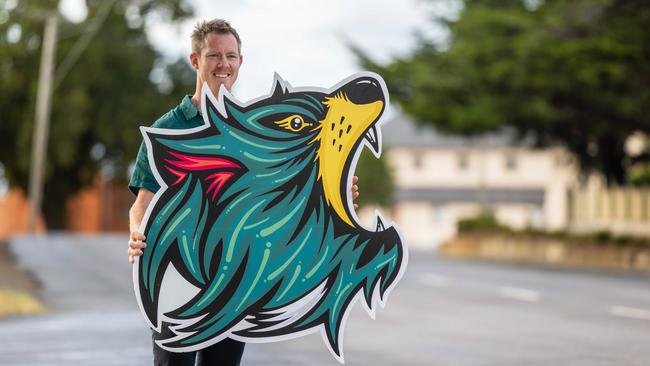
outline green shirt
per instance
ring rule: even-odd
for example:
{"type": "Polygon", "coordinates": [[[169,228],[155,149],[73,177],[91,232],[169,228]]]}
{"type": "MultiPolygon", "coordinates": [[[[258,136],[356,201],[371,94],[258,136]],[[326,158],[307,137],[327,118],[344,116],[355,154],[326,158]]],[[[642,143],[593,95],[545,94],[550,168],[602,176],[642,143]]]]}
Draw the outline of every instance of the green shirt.
{"type": "MultiPolygon", "coordinates": [[[[203,118],[191,100],[190,96],[187,94],[179,105],[158,119],[151,127],[157,128],[176,129],[188,129],[200,126],[204,124],[203,118]]],[[[138,152],[133,172],[129,184],[129,188],[136,196],[140,188],[144,188],[154,193],[161,187],[156,180],[149,165],[148,154],[146,145],[143,141],[138,152]]]]}

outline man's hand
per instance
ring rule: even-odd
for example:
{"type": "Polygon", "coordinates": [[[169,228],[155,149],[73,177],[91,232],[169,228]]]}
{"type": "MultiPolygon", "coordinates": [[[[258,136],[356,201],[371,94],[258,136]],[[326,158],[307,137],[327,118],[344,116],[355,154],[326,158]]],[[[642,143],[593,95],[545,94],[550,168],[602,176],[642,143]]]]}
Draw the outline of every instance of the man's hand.
{"type": "MultiPolygon", "coordinates": [[[[358,187],[356,184],[358,181],[358,177],[353,175],[352,182],[353,183],[351,188],[352,198],[353,202],[359,195],[358,187]]],[[[354,208],[355,209],[359,208],[357,203],[353,204],[354,208]]]]}
{"type": "Polygon", "coordinates": [[[140,256],[144,253],[142,251],[146,246],[145,237],[139,230],[142,219],[152,199],[154,194],[145,188],[141,188],[129,212],[129,218],[130,234],[128,246],[128,252],[129,262],[133,264],[136,256],[140,256]]]}
{"type": "Polygon", "coordinates": [[[142,249],[146,248],[145,237],[142,233],[136,232],[132,232],[130,235],[130,239],[128,244],[128,248],[129,262],[133,264],[136,256],[140,256],[143,254],[142,249]]]}

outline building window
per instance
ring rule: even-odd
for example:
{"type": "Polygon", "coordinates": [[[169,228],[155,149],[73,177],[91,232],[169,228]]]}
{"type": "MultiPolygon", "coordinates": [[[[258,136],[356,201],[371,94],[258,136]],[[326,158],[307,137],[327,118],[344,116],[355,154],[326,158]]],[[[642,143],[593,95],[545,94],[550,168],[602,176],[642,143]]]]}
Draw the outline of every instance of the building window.
{"type": "Polygon", "coordinates": [[[446,221],[446,218],[447,214],[444,206],[434,206],[432,212],[432,218],[433,222],[437,223],[441,223],[446,221]]]}
{"type": "Polygon", "coordinates": [[[513,153],[507,153],[505,157],[505,169],[508,171],[515,171],[517,168],[517,159],[515,154],[513,153]]]}
{"type": "Polygon", "coordinates": [[[469,157],[467,153],[462,152],[458,154],[457,161],[457,165],[459,170],[467,170],[469,166],[469,157]]]}
{"type": "Polygon", "coordinates": [[[415,152],[414,155],[414,165],[415,169],[419,170],[420,169],[423,167],[423,157],[421,152],[415,152]]]}

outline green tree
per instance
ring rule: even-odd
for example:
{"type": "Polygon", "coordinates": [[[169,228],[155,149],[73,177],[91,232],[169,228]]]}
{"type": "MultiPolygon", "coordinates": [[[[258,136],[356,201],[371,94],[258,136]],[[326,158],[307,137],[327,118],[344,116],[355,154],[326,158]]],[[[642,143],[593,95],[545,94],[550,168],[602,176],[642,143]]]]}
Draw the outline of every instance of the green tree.
{"type": "MultiPolygon", "coordinates": [[[[152,15],[172,23],[190,16],[192,11],[185,2],[172,1],[132,0],[87,0],[88,18],[79,25],[63,21],[60,27],[56,63],[59,67],[81,37],[92,31],[94,21],[99,28],[71,68],[63,77],[53,93],[43,204],[43,211],[49,228],[62,228],[66,198],[91,183],[101,167],[114,172],[117,179],[125,179],[128,164],[133,160],[142,138],[137,126],[149,124],[176,103],[180,94],[193,89],[194,79],[186,73],[189,66],[181,62],[167,66],[149,43],[144,30],[145,19],[152,15]],[[154,75],[168,75],[154,81],[154,75]]],[[[10,2],[0,2],[0,144],[0,159],[10,186],[27,187],[43,24],[38,14],[56,9],[57,2],[32,0],[18,3],[14,8],[8,8],[10,2]]]]}
{"type": "Polygon", "coordinates": [[[635,159],[648,161],[648,153],[633,159],[625,154],[624,141],[635,131],[650,132],[650,7],[646,0],[465,0],[458,18],[435,19],[448,27],[451,36],[443,43],[421,42],[412,54],[383,65],[372,62],[360,48],[355,50],[363,65],[382,74],[386,80],[392,97],[407,113],[426,123],[431,123],[444,131],[471,135],[508,127],[516,131],[519,137],[532,137],[538,145],[561,144],[574,153],[584,171],[601,171],[610,183],[623,184],[627,179],[627,168],[635,159]]]}
{"type": "Polygon", "coordinates": [[[355,174],[359,177],[360,194],[356,203],[362,207],[369,204],[376,204],[383,207],[388,207],[392,205],[393,201],[394,183],[392,173],[388,167],[386,160],[387,155],[390,151],[385,146],[381,156],[378,160],[368,149],[364,148],[360,155],[355,174]]]}

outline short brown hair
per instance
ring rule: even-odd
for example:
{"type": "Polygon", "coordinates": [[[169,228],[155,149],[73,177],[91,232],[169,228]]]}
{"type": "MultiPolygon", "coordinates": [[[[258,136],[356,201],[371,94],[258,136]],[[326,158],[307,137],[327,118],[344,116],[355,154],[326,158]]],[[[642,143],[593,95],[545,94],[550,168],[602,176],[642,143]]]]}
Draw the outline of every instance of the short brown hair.
{"type": "Polygon", "coordinates": [[[206,36],[211,33],[224,34],[232,34],[235,38],[238,44],[238,50],[241,54],[241,40],[236,30],[232,27],[230,23],[222,19],[211,19],[213,20],[198,22],[191,35],[192,45],[192,52],[199,54],[203,46],[206,36]]]}

